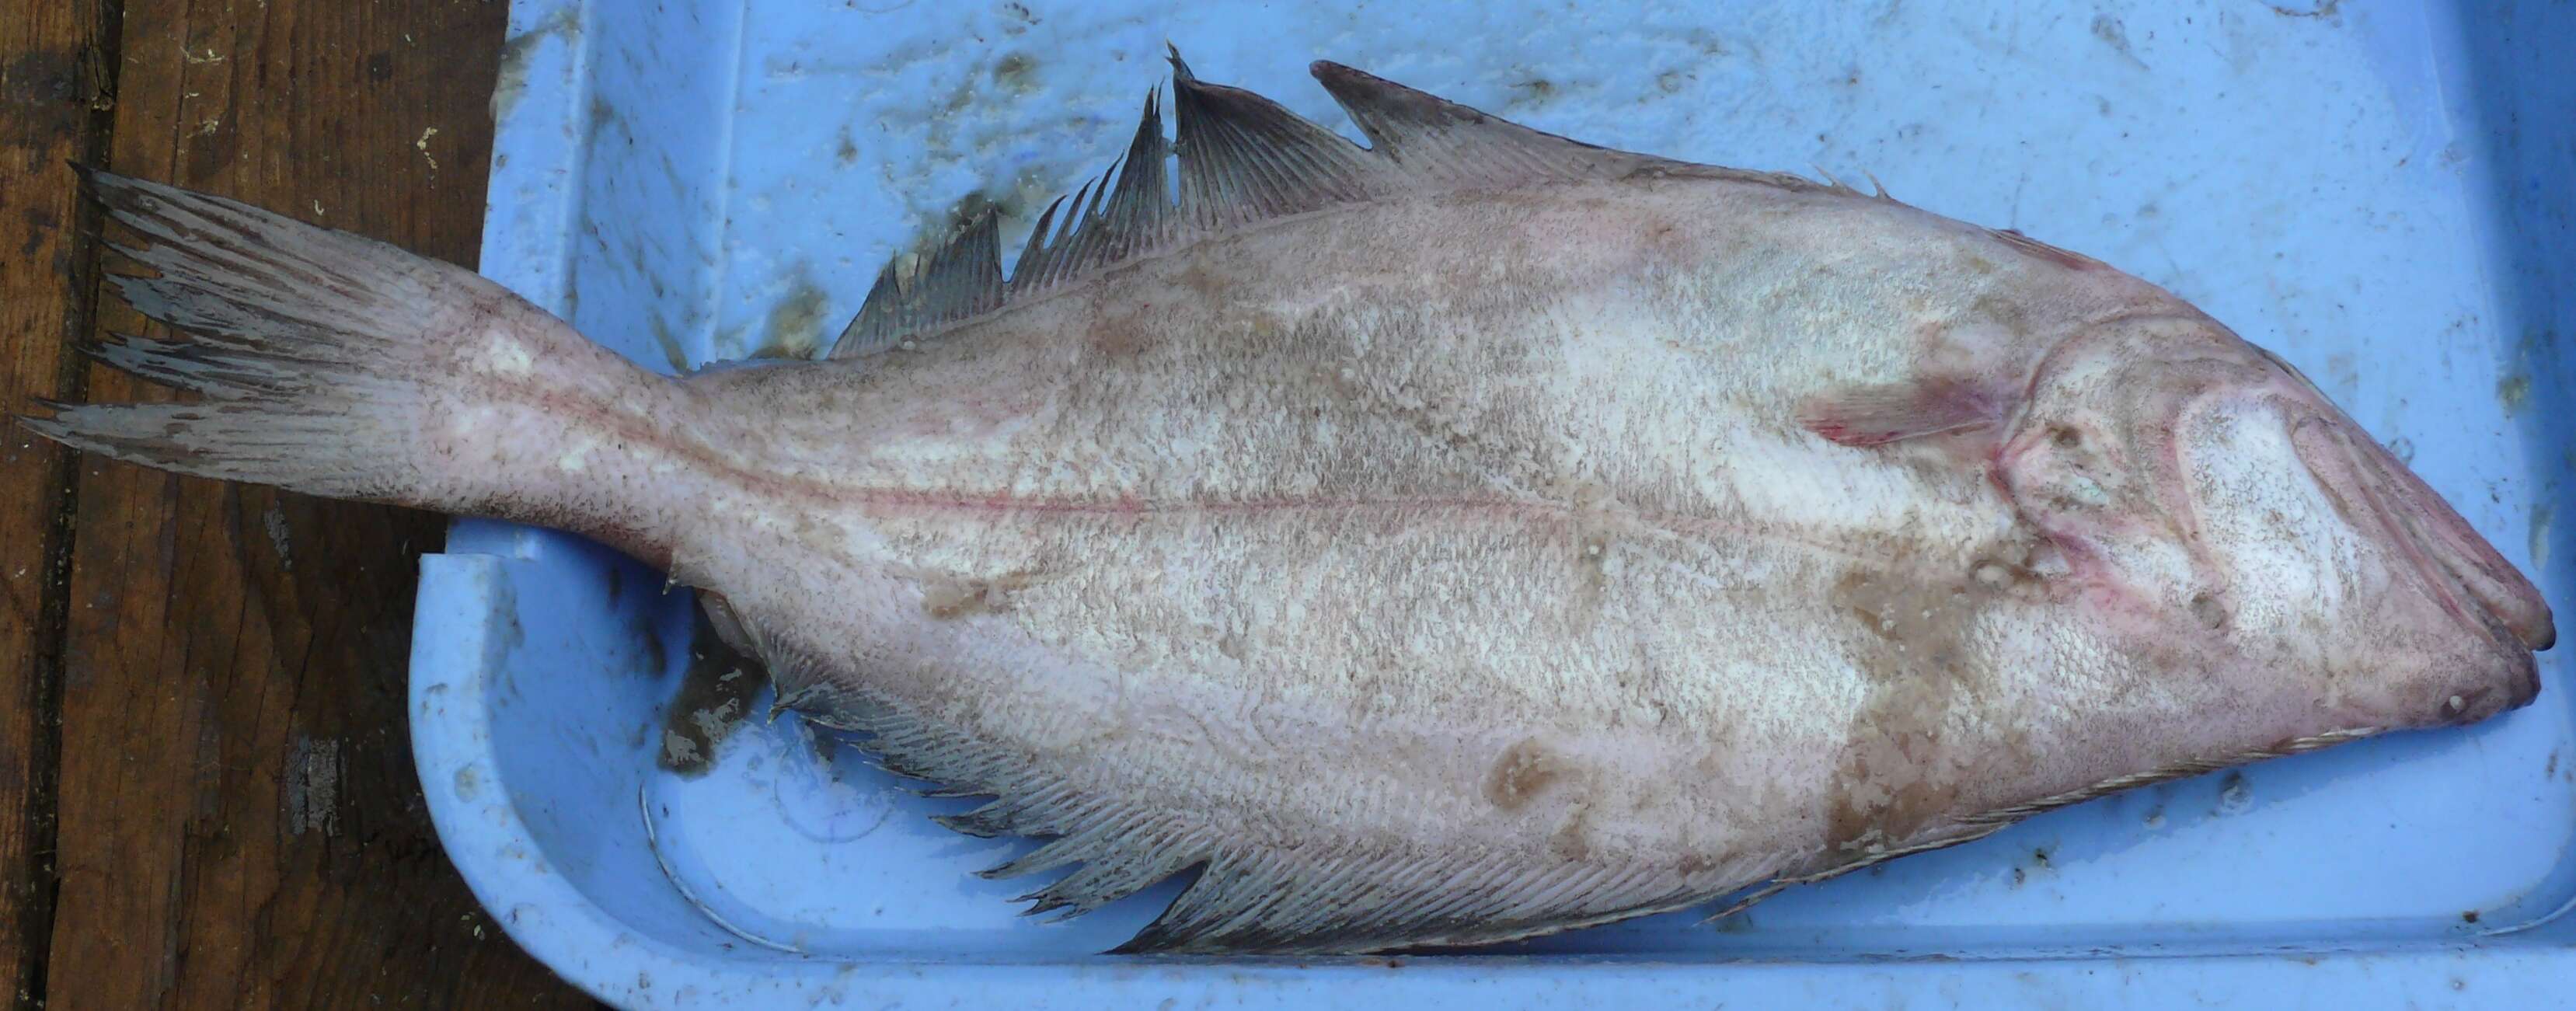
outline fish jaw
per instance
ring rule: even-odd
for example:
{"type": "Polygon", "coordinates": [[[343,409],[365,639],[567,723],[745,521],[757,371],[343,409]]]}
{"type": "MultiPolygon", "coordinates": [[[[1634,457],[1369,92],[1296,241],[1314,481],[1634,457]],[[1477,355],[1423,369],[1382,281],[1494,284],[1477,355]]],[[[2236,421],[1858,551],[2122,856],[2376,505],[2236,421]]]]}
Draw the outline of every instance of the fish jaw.
{"type": "Polygon", "coordinates": [[[2390,590],[2364,629],[2399,630],[2393,634],[2356,636],[2352,645],[2413,685],[2387,717],[2399,726],[2469,723],[2530,703],[2540,691],[2534,652],[2555,645],[2554,617],[2538,591],[2448,504],[2339,412],[2310,414],[2293,428],[2291,443],[2347,524],[2374,537],[2387,562],[2390,590]],[[2390,639],[2407,644],[2392,659],[2386,646],[2390,639]],[[2419,670],[2410,677],[2401,672],[2410,660],[2419,670]]]}
{"type": "MultiPolygon", "coordinates": [[[[2368,490],[2375,519],[2401,532],[2423,549],[2416,558],[2439,585],[2466,593],[2483,612],[2532,652],[2552,649],[2556,637],[2553,612],[2535,586],[2411,469],[2335,406],[2302,372],[2275,354],[2258,347],[2253,349],[2288,380],[2279,394],[2312,422],[2329,430],[2342,445],[2343,454],[2324,452],[2311,455],[2303,448],[2303,457],[2323,481],[2368,490]]],[[[2448,601],[2458,611],[2459,600],[2448,601]]]]}
{"type": "Polygon", "coordinates": [[[2270,699],[2274,732],[2286,739],[2358,728],[2388,729],[2473,722],[2531,702],[2539,689],[2533,653],[2554,643],[2554,618],[2535,588],[2453,509],[2287,364],[2194,313],[2180,311],[2106,325],[2054,353],[2033,383],[2033,404],[1997,453],[1997,468],[2022,514],[2051,538],[2105,617],[2142,642],[2160,638],[2201,658],[2179,666],[2233,682],[2242,697],[2270,699]]]}
{"type": "MultiPolygon", "coordinates": [[[[2329,486],[2358,488],[2371,516],[2404,546],[2450,609],[2468,621],[2498,624],[2528,651],[2547,651],[2556,640],[2553,611],[2534,585],[2434,491],[2384,447],[2330,405],[2319,404],[2325,411],[2314,417],[2313,426],[2342,446],[2338,455],[2321,446],[2311,453],[2303,443],[2303,457],[2329,486]]],[[[2347,491],[2342,501],[2355,505],[2355,497],[2347,491]]],[[[2303,441],[2325,442],[2323,434],[2303,441]]]]}

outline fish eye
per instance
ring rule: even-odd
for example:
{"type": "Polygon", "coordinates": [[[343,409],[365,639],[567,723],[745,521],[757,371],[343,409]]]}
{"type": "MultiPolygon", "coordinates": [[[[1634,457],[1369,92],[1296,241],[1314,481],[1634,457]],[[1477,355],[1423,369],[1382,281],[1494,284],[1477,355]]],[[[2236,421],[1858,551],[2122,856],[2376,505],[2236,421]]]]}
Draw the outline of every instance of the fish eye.
{"type": "Polygon", "coordinates": [[[2081,434],[2073,427],[2061,425],[2052,427],[2051,437],[2053,444],[2062,449],[2072,449],[2080,447],[2083,441],[2081,434]]]}

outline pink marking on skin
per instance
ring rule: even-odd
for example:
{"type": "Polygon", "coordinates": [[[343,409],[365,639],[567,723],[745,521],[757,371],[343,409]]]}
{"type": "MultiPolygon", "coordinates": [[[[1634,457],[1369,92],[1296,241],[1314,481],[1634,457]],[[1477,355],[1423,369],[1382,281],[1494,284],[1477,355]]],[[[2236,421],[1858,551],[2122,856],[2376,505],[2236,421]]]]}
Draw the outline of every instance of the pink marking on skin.
{"type": "Polygon", "coordinates": [[[2001,412],[1995,399],[1976,383],[1952,378],[1932,378],[1917,383],[1858,388],[1811,398],[1800,412],[1800,423],[1813,433],[1839,445],[1861,448],[1985,427],[1998,421],[2001,412]]]}
{"type": "MultiPolygon", "coordinates": [[[[1132,494],[1103,499],[1027,497],[998,493],[978,495],[887,489],[853,489],[835,496],[842,501],[890,510],[1010,512],[1062,515],[1140,516],[1190,513],[1245,514],[1285,511],[1367,511],[1373,513],[1408,511],[1440,511],[1486,513],[1511,517],[1570,516],[1575,508],[1568,504],[1459,496],[1364,499],[1323,496],[1273,499],[1148,501],[1132,494]]],[[[1696,517],[1640,516],[1647,519],[1691,523],[1696,517]]]]}
{"type": "MultiPolygon", "coordinates": [[[[1586,510],[1572,502],[1469,496],[1357,498],[1322,496],[1234,500],[1180,499],[1155,500],[1129,493],[1100,497],[1036,497],[984,489],[946,491],[860,486],[752,467],[717,445],[681,435],[655,419],[604,409],[590,400],[534,381],[492,380],[496,397],[537,408],[551,416],[577,419],[609,442],[651,446],[709,478],[794,507],[899,513],[907,510],[1141,518],[1198,514],[1244,515],[1301,510],[1418,520],[1425,514],[1440,513],[1499,521],[1564,525],[1586,510]]],[[[1735,522],[1714,516],[1636,509],[1624,516],[1644,531],[1709,542],[1758,538],[1862,560],[1884,561],[1884,553],[1872,545],[1851,543],[1821,531],[1735,522]]],[[[643,534],[569,522],[573,518],[548,514],[531,520],[599,537],[633,556],[667,568],[672,546],[643,534]]],[[[1951,397],[1952,403],[1983,403],[1975,398],[1951,397]]]]}
{"type": "Polygon", "coordinates": [[[1893,440],[1893,434],[1885,431],[1871,431],[1853,427],[1841,421],[1829,419],[1809,419],[1806,424],[1810,430],[1836,444],[1855,447],[1867,447],[1881,445],[1893,440]]]}
{"type": "Polygon", "coordinates": [[[2031,530],[2056,552],[2066,569],[2063,575],[2046,581],[2051,599],[2062,602],[2080,600],[2120,629],[2142,636],[2155,636],[2164,626],[2155,620],[2155,605],[2121,580],[2089,534],[2137,529],[2117,519],[2103,523],[2096,532],[2050,523],[2032,514],[2023,504],[2012,480],[2015,464],[2048,436],[2044,429],[2035,428],[2010,441],[1998,441],[1983,469],[1984,475],[2012,510],[2017,521],[2031,530]]]}
{"type": "MultiPolygon", "coordinates": [[[[1578,510],[1573,503],[1464,496],[1364,499],[1325,496],[1228,501],[1183,499],[1156,502],[1130,493],[1111,498],[1051,498],[1020,496],[1000,491],[940,492],[846,485],[748,467],[733,456],[698,440],[680,437],[652,420],[605,409],[567,393],[524,380],[494,381],[495,395],[537,407],[554,416],[577,418],[612,440],[652,446],[695,467],[704,475],[757,494],[824,507],[853,505],[869,509],[1142,517],[1196,513],[1241,515],[1292,510],[1361,512],[1373,515],[1413,512],[1474,513],[1503,519],[1569,521],[1578,510]]],[[[1872,550],[1792,530],[1742,525],[1711,517],[1640,510],[1629,515],[1639,524],[1673,534],[1714,538],[1762,537],[1859,558],[1878,558],[1872,550]]],[[[627,536],[610,538],[619,549],[659,566],[668,563],[669,546],[627,536]]],[[[565,517],[543,517],[548,525],[563,525],[565,517]]],[[[577,529],[598,536],[599,529],[577,529]]]]}
{"type": "MultiPolygon", "coordinates": [[[[889,514],[908,511],[1142,518],[1198,514],[1243,516],[1295,511],[1352,513],[1364,518],[1412,520],[1431,513],[1556,526],[1571,525],[1584,510],[1571,503],[1464,496],[1361,498],[1316,497],[1233,500],[1150,501],[1130,495],[1107,499],[1022,497],[999,493],[963,494],[858,487],[829,493],[837,502],[889,514]]],[[[1868,546],[1848,544],[1800,530],[1742,524],[1704,516],[1640,510],[1626,516],[1641,527],[1670,535],[1714,541],[1762,538],[1862,560],[1884,561],[1884,553],[1868,546]]]]}

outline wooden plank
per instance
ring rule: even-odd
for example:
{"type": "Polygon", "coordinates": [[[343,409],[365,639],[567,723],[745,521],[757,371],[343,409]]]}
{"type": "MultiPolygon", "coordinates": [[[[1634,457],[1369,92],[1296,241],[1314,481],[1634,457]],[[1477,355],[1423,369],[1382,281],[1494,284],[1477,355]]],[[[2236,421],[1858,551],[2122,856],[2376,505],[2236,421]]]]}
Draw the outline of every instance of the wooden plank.
{"type": "MultiPolygon", "coordinates": [[[[0,411],[23,409],[27,396],[75,397],[78,373],[65,341],[87,324],[90,264],[80,237],[86,220],[64,161],[97,158],[103,150],[115,65],[112,26],[97,0],[28,5],[14,13],[0,66],[0,263],[0,411]]],[[[54,727],[64,623],[64,586],[72,460],[56,447],[0,421],[0,965],[9,973],[6,992],[24,1007],[45,991],[46,947],[53,907],[54,792],[58,755],[54,727]]]]}
{"type": "MultiPolygon", "coordinates": [[[[46,980],[50,1007],[475,1007],[502,1004],[588,1005],[519,952],[477,908],[436,843],[410,757],[403,697],[417,555],[439,544],[443,521],[423,513],[334,503],[84,460],[79,467],[61,698],[58,889],[46,980]]],[[[488,108],[507,4],[479,0],[126,0],[109,165],[119,171],[217,192],[468,264],[476,251],[490,135],[488,108]]],[[[99,369],[86,375],[91,400],[163,399],[166,392],[99,369]]],[[[111,330],[143,325],[124,306],[101,305],[100,322],[111,330]]]]}

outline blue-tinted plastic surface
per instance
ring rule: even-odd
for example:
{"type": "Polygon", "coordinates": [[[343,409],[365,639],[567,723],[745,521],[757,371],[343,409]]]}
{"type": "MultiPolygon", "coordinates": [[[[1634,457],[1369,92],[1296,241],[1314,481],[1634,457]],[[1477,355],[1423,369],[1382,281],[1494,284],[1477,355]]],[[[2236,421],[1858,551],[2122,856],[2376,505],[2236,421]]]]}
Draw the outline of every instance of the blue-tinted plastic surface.
{"type": "MultiPolygon", "coordinates": [[[[1304,66],[1330,57],[1581,140],[1730,165],[1873,175],[1909,203],[2089,252],[2178,292],[2298,365],[2403,456],[2562,606],[2571,599],[2569,337],[2576,336],[2576,92],[2562,54],[2576,50],[2576,7],[2535,3],[1893,0],[1863,5],[1270,4],[737,0],[660,4],[516,0],[502,86],[483,270],[635,359],[661,369],[828,340],[854,312],[881,261],[972,193],[1025,208],[1075,184],[1121,149],[1170,39],[1205,78],[1252,87],[1355,137],[1304,66]]],[[[1478,1008],[1590,997],[1759,1006],[2221,1003],[2538,1006],[2575,984],[2576,702],[2561,654],[2546,655],[2539,703],[2473,729],[2400,735],[2135,792],[2047,815],[1982,841],[1783,895],[1717,927],[1680,914],[1554,937],[1488,956],[1379,961],[1143,961],[1091,955],[1148,919],[1169,888],[1063,926],[1016,917],[1018,887],[969,875],[1022,845],[956,837],[923,817],[964,803],[920,800],[786,718],[735,733],[703,777],[663,773],[654,762],[690,636],[689,602],[644,569],[564,535],[468,521],[425,563],[412,671],[416,754],[442,838],[476,892],[516,940],[572,981],[615,1003],[643,1007],[1232,1003],[1307,1006],[1361,1000],[1478,1008]]]]}

